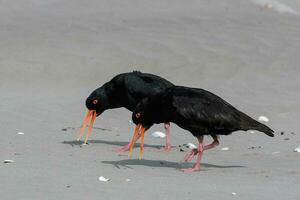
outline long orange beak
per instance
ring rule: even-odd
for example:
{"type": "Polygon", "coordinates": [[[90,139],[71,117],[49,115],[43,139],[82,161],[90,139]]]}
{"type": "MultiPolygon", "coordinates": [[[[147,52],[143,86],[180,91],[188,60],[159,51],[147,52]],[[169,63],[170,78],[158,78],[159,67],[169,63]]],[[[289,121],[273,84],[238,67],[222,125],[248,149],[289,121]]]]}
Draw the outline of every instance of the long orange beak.
{"type": "Polygon", "coordinates": [[[90,123],[88,130],[88,132],[86,136],[86,138],[84,144],[87,144],[88,139],[91,134],[93,126],[95,120],[97,115],[96,111],[93,111],[90,123]]]}
{"type": "Polygon", "coordinates": [[[139,134],[141,134],[141,138],[140,151],[139,159],[141,159],[143,154],[144,146],[144,137],[145,129],[141,124],[137,124],[139,125],[136,125],[135,129],[134,134],[130,143],[130,147],[129,156],[131,159],[132,155],[132,151],[135,144],[138,138],[139,134]]]}
{"type": "Polygon", "coordinates": [[[86,144],[89,136],[90,136],[92,129],[93,124],[97,115],[96,111],[92,110],[89,110],[85,118],[82,126],[78,137],[77,140],[78,142],[82,137],[89,121],[91,119],[90,125],[89,126],[88,133],[85,140],[85,144],[86,144]]]}

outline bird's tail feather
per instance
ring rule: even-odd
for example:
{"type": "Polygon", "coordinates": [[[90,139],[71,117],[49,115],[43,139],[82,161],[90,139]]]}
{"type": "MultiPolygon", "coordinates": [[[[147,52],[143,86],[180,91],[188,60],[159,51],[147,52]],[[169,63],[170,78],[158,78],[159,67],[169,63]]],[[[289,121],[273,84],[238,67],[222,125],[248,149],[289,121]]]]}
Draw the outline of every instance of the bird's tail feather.
{"type": "Polygon", "coordinates": [[[269,136],[272,137],[274,137],[274,131],[272,129],[265,125],[257,121],[246,115],[245,115],[243,120],[241,120],[245,123],[241,123],[245,125],[243,126],[244,130],[257,130],[264,133],[269,136]]]}
{"type": "Polygon", "coordinates": [[[274,131],[267,126],[263,124],[258,122],[260,124],[258,124],[254,127],[253,128],[253,129],[263,132],[267,135],[271,137],[274,137],[274,131]]]}

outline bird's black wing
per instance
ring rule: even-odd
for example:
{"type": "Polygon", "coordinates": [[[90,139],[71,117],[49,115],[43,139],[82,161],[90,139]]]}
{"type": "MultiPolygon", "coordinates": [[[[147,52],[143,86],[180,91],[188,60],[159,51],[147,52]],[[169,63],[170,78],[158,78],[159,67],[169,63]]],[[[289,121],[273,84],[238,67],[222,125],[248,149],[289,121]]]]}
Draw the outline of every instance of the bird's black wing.
{"type": "Polygon", "coordinates": [[[196,125],[200,124],[208,128],[212,131],[219,130],[220,132],[225,131],[225,132],[232,131],[235,129],[239,128],[240,124],[240,112],[232,106],[225,101],[216,96],[209,95],[181,96],[173,96],[173,105],[176,109],[177,113],[186,120],[187,120],[196,125]]]}

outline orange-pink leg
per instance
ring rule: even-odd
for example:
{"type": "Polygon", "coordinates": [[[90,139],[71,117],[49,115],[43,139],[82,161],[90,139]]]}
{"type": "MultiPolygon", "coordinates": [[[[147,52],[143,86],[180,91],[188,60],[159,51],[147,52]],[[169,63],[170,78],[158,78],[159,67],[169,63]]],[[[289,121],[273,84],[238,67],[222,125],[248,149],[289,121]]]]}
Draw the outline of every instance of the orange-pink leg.
{"type": "Polygon", "coordinates": [[[198,137],[198,143],[199,141],[198,149],[198,153],[197,153],[198,155],[197,160],[194,166],[192,167],[194,168],[190,168],[182,169],[183,172],[190,172],[199,171],[200,169],[200,164],[202,157],[204,149],[203,140],[203,136],[199,136],[201,137],[198,137]]]}
{"type": "Polygon", "coordinates": [[[166,151],[170,151],[171,149],[170,134],[170,124],[171,123],[168,122],[164,123],[164,126],[166,134],[166,142],[164,150],[166,151]]]}
{"type": "MultiPolygon", "coordinates": [[[[184,161],[189,162],[193,160],[194,156],[196,156],[198,152],[198,150],[197,149],[193,149],[184,157],[184,161]]],[[[211,144],[207,145],[205,145],[203,150],[205,151],[206,150],[211,149],[219,145],[219,142],[217,136],[212,136],[214,140],[211,144]]]]}

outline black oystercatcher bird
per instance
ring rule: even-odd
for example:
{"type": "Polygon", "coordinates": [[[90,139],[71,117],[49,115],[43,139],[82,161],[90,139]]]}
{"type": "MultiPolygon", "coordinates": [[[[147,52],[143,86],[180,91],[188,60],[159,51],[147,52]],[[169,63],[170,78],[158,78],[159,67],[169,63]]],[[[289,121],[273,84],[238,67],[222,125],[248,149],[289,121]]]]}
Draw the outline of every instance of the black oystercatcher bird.
{"type": "Polygon", "coordinates": [[[137,135],[141,133],[140,160],[143,152],[144,138],[144,132],[156,123],[161,123],[166,121],[175,123],[180,127],[189,131],[198,139],[199,144],[197,149],[191,151],[185,158],[186,161],[190,161],[194,156],[198,154],[198,157],[196,163],[193,168],[183,169],[186,172],[190,172],[200,170],[200,163],[204,150],[211,149],[219,144],[218,135],[228,135],[235,131],[241,130],[245,131],[250,130],[257,130],[263,132],[269,136],[274,137],[273,130],[248,116],[235,108],[224,100],[212,93],[202,89],[175,86],[169,88],[163,92],[151,97],[143,99],[136,107],[132,116],[133,121],[136,125],[135,132],[130,144],[130,150],[129,155],[131,158],[132,148],[138,138],[137,135]],[[207,145],[203,144],[204,135],[210,135],[214,140],[211,144],[207,145]]]}
{"type": "MultiPolygon", "coordinates": [[[[77,140],[80,140],[88,123],[90,122],[89,129],[85,141],[86,145],[89,136],[90,136],[95,118],[106,110],[116,108],[124,107],[131,111],[134,109],[138,102],[139,102],[144,98],[161,92],[167,88],[173,86],[173,84],[165,79],[161,77],[151,74],[135,71],[133,72],[120,74],[114,77],[113,79],[94,91],[90,94],[86,101],[86,106],[89,110],[83,123],[79,136],[77,140]]],[[[171,146],[170,141],[170,126],[169,122],[165,121],[166,139],[166,143],[165,150],[170,150],[171,146]]],[[[129,144],[115,151],[119,152],[123,152],[129,150],[130,144],[129,144]]]]}

